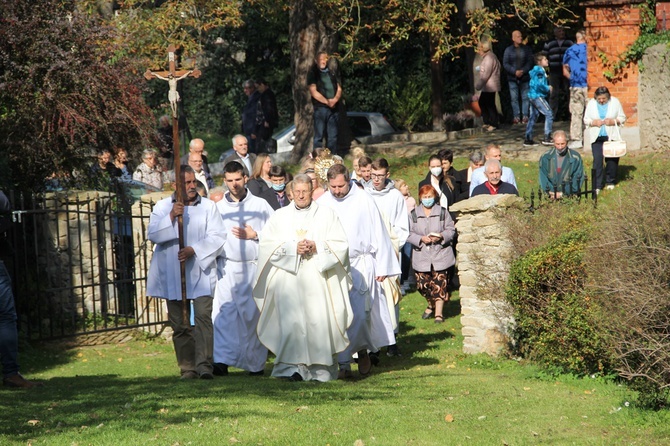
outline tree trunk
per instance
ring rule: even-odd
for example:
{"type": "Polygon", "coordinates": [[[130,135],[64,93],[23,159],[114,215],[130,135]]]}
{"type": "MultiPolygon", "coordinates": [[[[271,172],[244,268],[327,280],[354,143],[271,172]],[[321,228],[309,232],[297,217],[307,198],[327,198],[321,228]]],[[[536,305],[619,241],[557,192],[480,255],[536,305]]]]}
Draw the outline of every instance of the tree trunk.
{"type": "Polygon", "coordinates": [[[289,35],[291,55],[291,74],[294,105],[294,120],[296,127],[295,143],[291,158],[291,163],[297,163],[312,146],[313,130],[313,108],[307,84],[307,75],[314,63],[320,36],[318,15],[314,3],[310,0],[292,0],[289,18],[289,35]]]}
{"type": "Polygon", "coordinates": [[[443,121],[442,117],[443,111],[443,103],[442,99],[443,89],[443,82],[442,59],[434,59],[433,56],[435,53],[435,47],[434,40],[430,38],[430,52],[431,60],[430,64],[431,78],[431,100],[432,130],[435,131],[441,131],[443,128],[443,121]]]}

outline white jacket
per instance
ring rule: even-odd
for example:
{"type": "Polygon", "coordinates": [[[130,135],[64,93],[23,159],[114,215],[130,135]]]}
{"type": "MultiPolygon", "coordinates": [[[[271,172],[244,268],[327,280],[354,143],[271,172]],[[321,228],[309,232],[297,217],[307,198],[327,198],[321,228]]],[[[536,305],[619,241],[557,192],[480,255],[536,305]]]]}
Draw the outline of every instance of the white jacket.
{"type": "MultiPolygon", "coordinates": [[[[601,127],[592,126],[592,121],[601,119],[598,110],[598,104],[595,97],[588,102],[584,115],[584,123],[586,127],[589,143],[593,143],[598,137],[601,127]]],[[[618,99],[614,97],[611,97],[608,103],[608,108],[605,118],[607,119],[611,118],[616,119],[620,126],[625,122],[626,118],[622,107],[618,99]]],[[[616,131],[614,126],[605,126],[608,137],[610,137],[616,131]]]]}

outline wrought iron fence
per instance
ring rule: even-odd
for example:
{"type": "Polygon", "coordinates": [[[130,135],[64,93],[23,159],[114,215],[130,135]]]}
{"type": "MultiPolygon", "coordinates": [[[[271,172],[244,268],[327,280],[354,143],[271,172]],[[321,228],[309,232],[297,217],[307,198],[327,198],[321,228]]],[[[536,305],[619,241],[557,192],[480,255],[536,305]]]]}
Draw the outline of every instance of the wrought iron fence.
{"type": "Polygon", "coordinates": [[[530,201],[529,210],[532,212],[544,203],[550,201],[550,193],[556,194],[560,192],[562,197],[575,199],[581,202],[583,198],[587,200],[591,197],[592,206],[597,207],[598,191],[593,185],[595,184],[595,169],[591,169],[591,179],[590,184],[588,176],[586,176],[578,182],[583,186],[579,191],[571,191],[571,186],[565,182],[559,185],[554,185],[553,189],[542,190],[541,187],[538,187],[536,196],[535,191],[531,191],[530,196],[530,201]]]}
{"type": "Polygon", "coordinates": [[[159,331],[168,320],[162,300],[149,298],[144,293],[152,245],[146,238],[146,231],[153,202],[151,195],[140,197],[128,187],[115,187],[113,193],[94,191],[61,191],[27,195],[10,192],[6,193],[12,205],[11,226],[8,235],[11,252],[3,254],[12,275],[20,331],[30,339],[50,339],[122,329],[143,327],[149,331],[159,331]]]}

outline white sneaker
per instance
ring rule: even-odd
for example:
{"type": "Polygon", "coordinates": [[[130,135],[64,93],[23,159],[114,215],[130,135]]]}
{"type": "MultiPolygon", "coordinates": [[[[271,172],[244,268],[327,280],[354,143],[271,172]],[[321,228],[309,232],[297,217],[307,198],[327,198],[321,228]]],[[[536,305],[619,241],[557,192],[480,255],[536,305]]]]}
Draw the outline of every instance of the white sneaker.
{"type": "Polygon", "coordinates": [[[581,149],[583,146],[582,142],[578,140],[574,140],[569,142],[568,147],[570,149],[576,150],[577,149],[581,149]]]}
{"type": "Polygon", "coordinates": [[[607,185],[606,185],[605,189],[607,190],[611,190],[615,189],[615,185],[611,184],[607,185]]]}

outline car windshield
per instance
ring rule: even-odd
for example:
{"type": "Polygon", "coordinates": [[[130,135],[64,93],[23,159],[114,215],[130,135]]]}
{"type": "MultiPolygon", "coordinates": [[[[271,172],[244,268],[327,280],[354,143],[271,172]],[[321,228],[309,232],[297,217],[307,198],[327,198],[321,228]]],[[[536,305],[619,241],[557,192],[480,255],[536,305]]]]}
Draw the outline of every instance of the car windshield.
{"type": "Polygon", "coordinates": [[[286,135],[287,134],[295,130],[295,125],[290,125],[275,133],[273,136],[274,139],[279,139],[286,135]]]}

